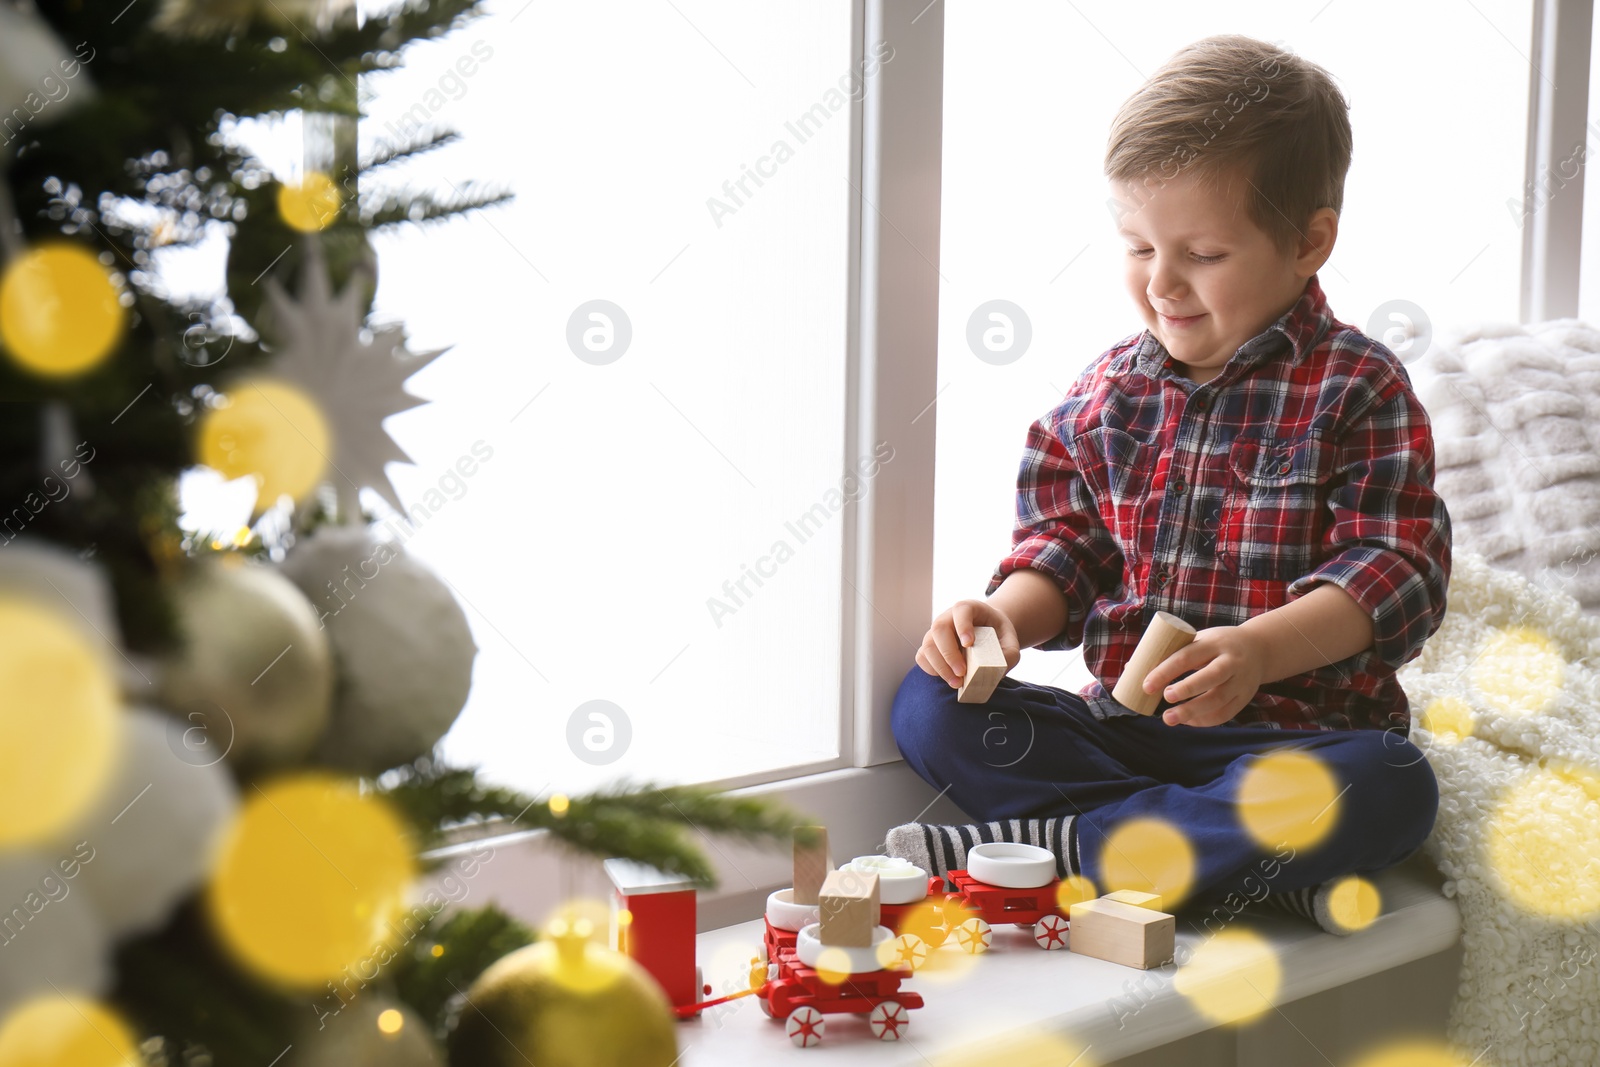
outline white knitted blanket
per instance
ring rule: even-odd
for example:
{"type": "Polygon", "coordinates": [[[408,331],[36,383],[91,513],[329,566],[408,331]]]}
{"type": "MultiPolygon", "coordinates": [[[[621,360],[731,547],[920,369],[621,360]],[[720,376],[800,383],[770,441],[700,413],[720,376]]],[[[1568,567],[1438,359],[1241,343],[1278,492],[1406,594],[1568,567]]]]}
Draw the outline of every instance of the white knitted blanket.
{"type": "MultiPolygon", "coordinates": [[[[1412,740],[1425,751],[1440,783],[1439,819],[1425,849],[1437,863],[1461,909],[1465,955],[1460,987],[1450,1017],[1450,1036],[1463,1063],[1592,1067],[1600,1062],[1600,618],[1585,613],[1574,598],[1540,588],[1519,574],[1496,569],[1480,554],[1456,550],[1446,617],[1440,629],[1399,675],[1413,708],[1412,740]]],[[[1543,487],[1529,489],[1528,499],[1538,499],[1543,487]]]]}
{"type": "Polygon", "coordinates": [[[1600,611],[1600,330],[1572,318],[1530,325],[1486,325],[1440,339],[1408,369],[1433,425],[1437,459],[1436,486],[1450,511],[1456,548],[1479,552],[1495,566],[1520,572],[1540,585],[1571,594],[1587,608],[1600,611]]]}

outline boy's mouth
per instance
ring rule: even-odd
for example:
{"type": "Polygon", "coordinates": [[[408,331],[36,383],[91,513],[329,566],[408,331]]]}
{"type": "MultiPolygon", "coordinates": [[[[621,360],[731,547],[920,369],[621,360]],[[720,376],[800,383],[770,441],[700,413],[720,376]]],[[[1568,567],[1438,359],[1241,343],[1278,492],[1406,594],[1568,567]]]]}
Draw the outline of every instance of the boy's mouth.
{"type": "Polygon", "coordinates": [[[1184,328],[1194,324],[1204,317],[1204,313],[1190,316],[1182,316],[1176,317],[1158,313],[1162,325],[1172,328],[1184,328]]]}

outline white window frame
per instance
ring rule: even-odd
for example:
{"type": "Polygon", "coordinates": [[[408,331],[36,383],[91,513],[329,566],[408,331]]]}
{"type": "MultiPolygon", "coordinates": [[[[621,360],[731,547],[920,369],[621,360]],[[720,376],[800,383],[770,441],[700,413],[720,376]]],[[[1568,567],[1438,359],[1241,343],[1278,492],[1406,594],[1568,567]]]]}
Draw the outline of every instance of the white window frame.
{"type": "MultiPolygon", "coordinates": [[[[1570,161],[1575,147],[1590,144],[1587,127],[1593,27],[1593,0],[1533,0],[1526,180],[1525,192],[1534,195],[1570,161]]],[[[1521,317],[1524,324],[1578,315],[1582,255],[1585,181],[1571,181],[1532,214],[1524,228],[1521,317]]],[[[1585,169],[1594,163],[1583,159],[1585,169]]]]}

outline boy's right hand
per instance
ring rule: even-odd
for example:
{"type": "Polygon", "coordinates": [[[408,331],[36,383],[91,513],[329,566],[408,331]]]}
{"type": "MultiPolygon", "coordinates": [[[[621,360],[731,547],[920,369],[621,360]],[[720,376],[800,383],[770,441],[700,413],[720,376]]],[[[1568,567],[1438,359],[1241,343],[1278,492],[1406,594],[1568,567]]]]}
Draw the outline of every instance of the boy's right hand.
{"type": "Polygon", "coordinates": [[[959,688],[964,680],[966,661],[964,650],[972,644],[974,626],[988,626],[994,628],[1009,670],[1015,667],[1020,660],[1019,642],[1015,628],[1006,614],[986,600],[961,600],[935,618],[916,655],[916,664],[927,673],[941,677],[954,688],[959,688]]]}

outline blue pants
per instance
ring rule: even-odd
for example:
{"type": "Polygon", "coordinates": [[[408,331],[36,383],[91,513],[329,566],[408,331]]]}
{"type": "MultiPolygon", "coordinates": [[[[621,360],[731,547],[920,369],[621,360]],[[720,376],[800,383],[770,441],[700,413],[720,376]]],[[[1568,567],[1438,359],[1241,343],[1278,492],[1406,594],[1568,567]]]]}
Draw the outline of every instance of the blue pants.
{"type": "Polygon", "coordinates": [[[1436,779],[1423,753],[1395,730],[1287,731],[1254,725],[1169,726],[1157,716],[1128,715],[1099,721],[1077,693],[1005,678],[986,705],[960,704],[948,683],[913,666],[899,688],[891,713],[894,738],[911,768],[978,822],[1075,815],[1082,872],[1105,892],[1102,859],[1106,836],[1128,819],[1153,816],[1179,830],[1192,846],[1196,868],[1185,899],[1204,903],[1238,891],[1254,897],[1266,866],[1269,891],[1299,889],[1352,873],[1371,873],[1399,862],[1418,849],[1431,830],[1439,801],[1436,779]],[[1311,751],[1333,774],[1341,791],[1337,816],[1319,843],[1296,850],[1288,863],[1272,864],[1283,852],[1259,845],[1240,822],[1235,800],[1241,776],[1262,753],[1288,745],[1311,751]]]}

